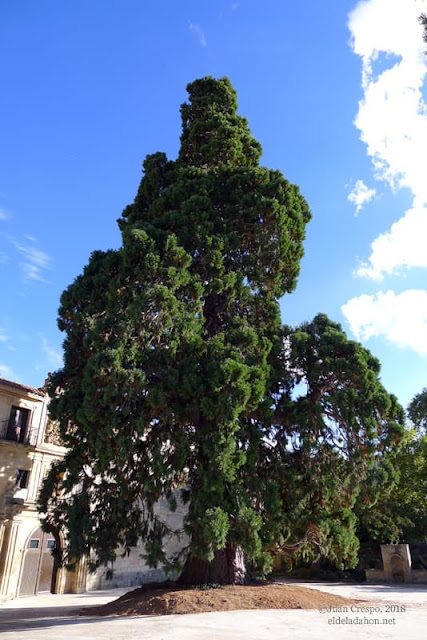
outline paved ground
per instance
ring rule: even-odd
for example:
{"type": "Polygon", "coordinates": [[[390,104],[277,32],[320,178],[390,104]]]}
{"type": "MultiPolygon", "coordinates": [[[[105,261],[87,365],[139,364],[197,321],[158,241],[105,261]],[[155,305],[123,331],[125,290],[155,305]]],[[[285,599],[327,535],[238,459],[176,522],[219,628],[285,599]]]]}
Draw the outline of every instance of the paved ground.
{"type": "Polygon", "coordinates": [[[115,590],[85,594],[60,596],[47,594],[28,598],[23,598],[0,605],[0,632],[3,640],[16,640],[20,638],[28,640],[71,640],[75,638],[90,640],[218,640],[282,640],[290,638],[294,640],[404,640],[424,640],[427,636],[427,586],[413,586],[409,587],[312,583],[292,582],[301,586],[319,589],[364,601],[355,603],[353,610],[343,611],[233,611],[229,612],[167,616],[159,617],[95,618],[77,617],[77,611],[83,607],[107,602],[118,597],[127,590],[115,590]]]}

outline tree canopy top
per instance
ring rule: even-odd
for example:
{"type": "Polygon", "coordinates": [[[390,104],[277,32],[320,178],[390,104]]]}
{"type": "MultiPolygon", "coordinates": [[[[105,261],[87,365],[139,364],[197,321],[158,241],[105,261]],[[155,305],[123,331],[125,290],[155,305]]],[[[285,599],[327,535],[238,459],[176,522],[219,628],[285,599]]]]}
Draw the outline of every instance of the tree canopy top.
{"type": "Polygon", "coordinates": [[[253,167],[257,165],[262,153],[261,144],[252,137],[246,119],[236,114],[237,108],[237,95],[228,78],[215,79],[208,76],[187,85],[187,90],[189,94],[189,103],[184,103],[181,107],[181,112],[183,128],[179,161],[183,163],[210,168],[227,165],[253,167]]]}

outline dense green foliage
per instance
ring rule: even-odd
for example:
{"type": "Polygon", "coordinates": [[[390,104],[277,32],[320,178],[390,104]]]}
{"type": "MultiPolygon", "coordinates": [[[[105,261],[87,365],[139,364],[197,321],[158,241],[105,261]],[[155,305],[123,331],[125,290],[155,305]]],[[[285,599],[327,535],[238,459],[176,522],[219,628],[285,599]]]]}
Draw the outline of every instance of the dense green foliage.
{"type": "MultiPolygon", "coordinates": [[[[394,471],[387,459],[388,452],[393,451],[403,432],[404,414],[395,397],[388,394],[379,381],[380,363],[357,342],[349,341],[339,325],[320,313],[312,322],[287,332],[289,348],[281,364],[284,385],[289,379],[294,387],[292,394],[283,394],[278,405],[281,425],[279,442],[287,442],[286,450],[281,446],[283,460],[291,471],[292,484],[285,484],[285,502],[288,506],[287,519],[292,532],[301,531],[312,522],[318,526],[323,544],[320,554],[338,567],[351,567],[356,564],[359,542],[356,536],[358,505],[367,502],[368,483],[375,477],[375,491],[380,492],[391,480],[394,471]]],[[[308,553],[308,559],[315,559],[314,554],[308,553]]]]}
{"type": "Polygon", "coordinates": [[[395,465],[398,475],[398,480],[390,498],[387,506],[394,520],[399,526],[399,533],[398,540],[404,542],[427,542],[427,507],[426,503],[427,487],[427,435],[422,436],[413,431],[409,433],[402,446],[395,457],[395,465]]]}
{"type": "Polygon", "coordinates": [[[427,433],[427,388],[424,388],[421,392],[415,395],[408,407],[408,415],[413,424],[419,432],[427,433]]]}
{"type": "Polygon", "coordinates": [[[366,504],[362,501],[356,510],[358,521],[357,535],[362,541],[376,541],[380,543],[417,542],[427,542],[427,508],[425,499],[427,488],[427,436],[419,436],[413,431],[409,431],[403,439],[398,449],[387,460],[391,473],[386,477],[387,482],[379,489],[373,477],[370,485],[369,499],[366,504]]]}
{"type": "Polygon", "coordinates": [[[375,476],[370,477],[371,497],[367,505],[362,505],[357,511],[359,519],[359,536],[364,540],[373,540],[383,543],[412,542],[427,542],[427,507],[426,503],[427,485],[427,391],[425,388],[421,393],[417,394],[408,406],[408,415],[412,423],[412,428],[408,429],[397,447],[386,456],[389,473],[386,483],[382,491],[377,491],[375,476]]]}
{"type": "Polygon", "coordinates": [[[398,466],[400,477],[395,499],[404,516],[410,520],[403,529],[402,538],[408,542],[415,541],[427,542],[427,506],[426,502],[427,488],[427,435],[415,437],[406,444],[402,451],[398,460],[398,466]]]}
{"type": "Polygon", "coordinates": [[[119,223],[124,244],[118,251],[94,252],[86,269],[62,295],[58,326],[66,333],[64,367],[50,378],[51,414],[58,421],[68,453],[48,474],[40,500],[46,528],[68,532],[63,560],[71,562],[90,552],[95,564],[114,562],[119,545],[128,549],[141,537],[146,543],[146,557],[152,565],[165,560],[162,543],[166,528],[152,510],[159,497],[165,497],[174,510],[178,490],[189,508],[185,526],[191,542],[185,554],[174,561],[214,563],[223,549],[232,564],[234,551],[242,548],[247,562],[265,571],[271,566],[271,552],[298,540],[296,550],[313,557],[320,552],[340,564],[354,564],[357,545],[353,508],[357,495],[357,484],[399,433],[399,408],[379,384],[379,364],[362,346],[348,340],[339,326],[320,314],[313,322],[295,330],[281,327],[278,299],[295,288],[309,209],[299,190],[277,171],[258,166],[262,148],[252,137],[245,119],[236,114],[236,95],[228,79],[203,78],[188,85],[189,102],[181,107],[183,130],[178,160],[170,162],[163,153],[155,153],[144,160],[144,174],[134,202],[125,209],[119,223]],[[308,392],[294,399],[302,380],[308,392]]]}

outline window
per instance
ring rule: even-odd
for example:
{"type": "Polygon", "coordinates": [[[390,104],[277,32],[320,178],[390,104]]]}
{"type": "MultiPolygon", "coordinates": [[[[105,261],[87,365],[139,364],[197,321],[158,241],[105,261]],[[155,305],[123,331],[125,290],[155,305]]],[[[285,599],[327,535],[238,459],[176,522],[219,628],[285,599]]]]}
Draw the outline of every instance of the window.
{"type": "Polygon", "coordinates": [[[54,549],[55,547],[55,540],[48,540],[47,543],[47,547],[45,548],[50,549],[54,549]]]}
{"type": "Polygon", "coordinates": [[[15,483],[17,488],[24,489],[28,487],[29,474],[29,470],[18,469],[16,472],[16,483],[15,483]]]}
{"type": "Polygon", "coordinates": [[[21,408],[23,407],[12,406],[7,429],[7,439],[23,443],[26,438],[30,412],[29,409],[21,408]]]}
{"type": "Polygon", "coordinates": [[[28,546],[29,549],[38,549],[39,547],[40,540],[38,539],[30,539],[28,546]]]}

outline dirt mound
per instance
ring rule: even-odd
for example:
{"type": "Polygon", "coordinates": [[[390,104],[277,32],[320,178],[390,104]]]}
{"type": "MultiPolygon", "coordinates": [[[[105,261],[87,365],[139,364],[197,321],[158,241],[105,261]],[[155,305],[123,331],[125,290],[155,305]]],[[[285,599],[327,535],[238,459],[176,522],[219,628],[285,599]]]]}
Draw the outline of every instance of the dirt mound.
{"type": "Polygon", "coordinates": [[[88,607],[81,611],[80,615],[89,616],[116,616],[180,614],[249,609],[317,609],[321,607],[336,607],[345,606],[355,602],[342,597],[329,594],[317,590],[295,586],[272,583],[243,586],[220,586],[213,588],[182,588],[177,586],[147,585],[127,593],[115,601],[99,607],[88,607]]]}

